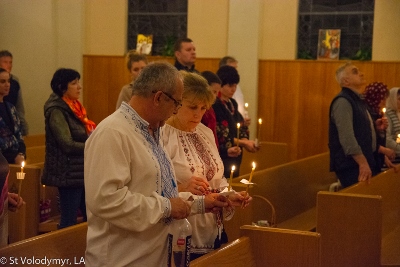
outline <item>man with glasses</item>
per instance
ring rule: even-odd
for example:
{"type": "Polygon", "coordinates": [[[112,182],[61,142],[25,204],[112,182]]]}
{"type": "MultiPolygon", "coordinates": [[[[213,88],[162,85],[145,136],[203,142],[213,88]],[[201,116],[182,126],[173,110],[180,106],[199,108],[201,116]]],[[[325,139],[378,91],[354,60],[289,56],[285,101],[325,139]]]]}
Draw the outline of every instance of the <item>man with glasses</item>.
{"type": "Polygon", "coordinates": [[[119,109],[100,123],[86,142],[85,151],[85,184],[88,220],[86,266],[167,266],[168,256],[168,235],[170,224],[174,219],[181,219],[193,214],[215,211],[227,206],[226,198],[218,194],[211,194],[191,202],[179,197],[174,171],[170,160],[160,142],[160,128],[170,116],[180,108],[182,99],[183,85],[180,73],[169,63],[152,63],[144,68],[133,85],[133,94],[129,103],[123,102],[119,109]]]}

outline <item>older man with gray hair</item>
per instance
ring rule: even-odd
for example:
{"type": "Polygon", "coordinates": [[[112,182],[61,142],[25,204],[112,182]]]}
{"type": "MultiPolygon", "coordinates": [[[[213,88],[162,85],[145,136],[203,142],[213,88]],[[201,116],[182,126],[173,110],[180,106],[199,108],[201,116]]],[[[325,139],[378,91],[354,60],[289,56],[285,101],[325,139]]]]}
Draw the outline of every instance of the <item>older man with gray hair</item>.
{"type": "Polygon", "coordinates": [[[128,104],[124,101],[118,110],[101,122],[86,142],[85,151],[85,184],[88,220],[86,259],[86,266],[167,266],[169,241],[168,236],[170,224],[173,220],[185,218],[189,215],[215,211],[227,206],[226,198],[218,194],[212,194],[194,200],[189,196],[184,199],[179,197],[172,163],[160,143],[160,127],[164,125],[166,120],[181,107],[183,88],[182,78],[178,70],[168,63],[152,63],[144,68],[133,85],[133,94],[128,104]]]}
{"type": "Polygon", "coordinates": [[[343,187],[347,187],[361,181],[367,182],[371,177],[377,174],[381,171],[377,159],[378,153],[380,148],[377,144],[376,127],[381,127],[382,123],[381,118],[376,122],[373,121],[365,103],[361,96],[363,90],[366,83],[363,73],[354,65],[350,61],[337,69],[336,74],[336,78],[339,84],[342,88],[341,92],[333,99],[330,107],[329,128],[330,169],[336,173],[343,187]]]}

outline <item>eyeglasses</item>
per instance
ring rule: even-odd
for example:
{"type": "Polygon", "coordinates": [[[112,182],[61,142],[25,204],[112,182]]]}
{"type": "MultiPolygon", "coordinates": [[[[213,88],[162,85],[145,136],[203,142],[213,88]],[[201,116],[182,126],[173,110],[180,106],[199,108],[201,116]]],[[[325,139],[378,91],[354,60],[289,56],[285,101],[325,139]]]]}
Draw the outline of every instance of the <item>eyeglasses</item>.
{"type": "MultiPolygon", "coordinates": [[[[163,91],[161,91],[161,92],[173,101],[176,109],[179,109],[182,105],[181,101],[176,100],[175,98],[170,95],[170,94],[163,91]]],[[[159,91],[154,91],[151,93],[156,93],[159,91]]]]}

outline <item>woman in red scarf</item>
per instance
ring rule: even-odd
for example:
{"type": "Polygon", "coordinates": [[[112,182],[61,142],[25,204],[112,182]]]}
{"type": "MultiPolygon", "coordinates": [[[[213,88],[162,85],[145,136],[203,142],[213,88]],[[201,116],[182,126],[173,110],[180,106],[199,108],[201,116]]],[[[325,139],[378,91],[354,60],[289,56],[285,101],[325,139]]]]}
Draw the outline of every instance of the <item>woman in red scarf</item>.
{"type": "Polygon", "coordinates": [[[80,75],[76,70],[62,68],[57,70],[54,74],[51,83],[52,93],[44,106],[46,142],[46,152],[44,170],[42,178],[42,183],[49,186],[56,186],[59,190],[61,213],[59,228],[62,228],[76,224],[78,212],[79,209],[83,217],[83,221],[86,221],[86,212],[84,186],[84,150],[85,142],[97,125],[87,118],[86,110],[79,101],[81,90],[80,79],[80,75]]]}

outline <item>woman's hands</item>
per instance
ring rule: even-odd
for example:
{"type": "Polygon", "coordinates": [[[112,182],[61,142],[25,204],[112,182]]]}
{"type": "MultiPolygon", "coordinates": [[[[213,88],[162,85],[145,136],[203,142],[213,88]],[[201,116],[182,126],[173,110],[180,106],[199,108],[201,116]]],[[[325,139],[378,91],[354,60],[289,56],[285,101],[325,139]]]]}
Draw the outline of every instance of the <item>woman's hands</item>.
{"type": "Polygon", "coordinates": [[[25,158],[24,154],[20,153],[15,157],[15,164],[21,165],[22,163],[25,159],[25,158]]]}
{"type": "Polygon", "coordinates": [[[258,146],[256,146],[255,141],[246,139],[247,138],[244,138],[239,140],[239,145],[243,147],[249,152],[254,153],[259,150],[260,147],[258,146]]]}
{"type": "Polygon", "coordinates": [[[23,199],[17,194],[8,192],[8,209],[13,212],[14,212],[22,206],[24,202],[23,199]]]}
{"type": "Polygon", "coordinates": [[[179,184],[178,185],[178,191],[181,192],[189,192],[196,195],[202,195],[208,190],[209,186],[209,184],[205,178],[198,177],[194,176],[193,175],[190,179],[183,183],[179,184]]]}
{"type": "Polygon", "coordinates": [[[228,199],[229,199],[230,206],[239,207],[240,207],[244,208],[248,206],[252,200],[252,198],[246,191],[242,191],[234,194],[229,195],[228,199]]]}
{"type": "Polygon", "coordinates": [[[238,146],[235,146],[228,148],[227,152],[229,157],[238,157],[241,153],[241,148],[238,146]]]}

